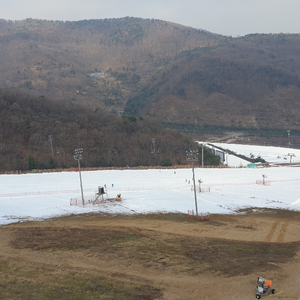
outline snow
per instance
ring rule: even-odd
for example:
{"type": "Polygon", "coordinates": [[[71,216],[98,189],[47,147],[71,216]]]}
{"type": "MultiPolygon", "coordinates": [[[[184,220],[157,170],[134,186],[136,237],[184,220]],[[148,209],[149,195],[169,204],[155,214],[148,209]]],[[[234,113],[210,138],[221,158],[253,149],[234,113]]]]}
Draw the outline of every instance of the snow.
{"type": "Polygon", "coordinates": [[[300,163],[300,149],[295,149],[279,147],[272,147],[249,145],[234,144],[216,143],[212,143],[215,145],[223,148],[228,149],[237,153],[245,156],[249,158],[253,155],[255,159],[260,156],[268,162],[270,163],[279,164],[285,163],[286,164],[291,162],[294,163],[300,163]],[[293,154],[296,156],[289,156],[289,154],[293,154]]]}
{"type": "MultiPolygon", "coordinates": [[[[0,175],[0,225],[21,221],[34,220],[42,220],[53,217],[74,214],[80,214],[90,212],[100,212],[112,214],[145,214],[155,212],[178,212],[185,213],[189,210],[195,210],[195,200],[192,188],[192,168],[182,169],[157,169],[85,171],[81,172],[85,200],[92,199],[100,186],[106,186],[109,198],[115,198],[119,192],[122,196],[122,201],[103,202],[100,206],[88,205],[84,207],[70,206],[70,198],[77,198],[81,201],[80,181],[78,172],[40,173],[13,175],[0,175]]],[[[246,168],[195,168],[195,176],[197,191],[196,195],[199,214],[208,212],[222,214],[234,213],[240,208],[276,208],[300,211],[300,167],[286,166],[254,169],[246,168]],[[256,184],[256,180],[263,181],[263,176],[268,185],[256,184]],[[201,187],[205,192],[199,193],[199,182],[201,178],[201,187]]],[[[274,162],[280,157],[289,153],[294,153],[293,162],[300,158],[300,150],[294,149],[243,145],[217,144],[223,147],[244,155],[251,153],[258,154],[269,162],[274,162]]]]}

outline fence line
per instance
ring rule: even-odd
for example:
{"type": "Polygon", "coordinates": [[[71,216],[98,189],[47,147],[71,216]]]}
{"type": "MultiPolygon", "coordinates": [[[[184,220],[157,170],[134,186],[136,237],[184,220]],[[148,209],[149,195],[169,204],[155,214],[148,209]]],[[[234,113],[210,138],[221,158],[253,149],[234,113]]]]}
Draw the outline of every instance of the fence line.
{"type": "MultiPolygon", "coordinates": [[[[74,190],[68,190],[48,191],[27,192],[0,194],[0,198],[17,197],[27,196],[44,195],[64,194],[73,193],[79,193],[81,192],[78,189],[74,190]]],[[[183,188],[174,188],[160,187],[154,188],[156,187],[146,188],[142,187],[132,188],[124,188],[120,187],[120,188],[113,187],[109,189],[108,188],[109,192],[116,191],[116,192],[121,191],[135,191],[146,190],[144,191],[151,190],[180,190],[183,188]]],[[[91,192],[96,193],[96,189],[84,189],[84,193],[89,192],[91,192]]]]}
{"type": "Polygon", "coordinates": [[[210,217],[209,212],[205,213],[200,212],[200,215],[195,215],[194,210],[188,210],[187,214],[187,218],[190,219],[192,219],[200,221],[209,221],[210,219],[210,217]]]}
{"type": "Polygon", "coordinates": [[[271,181],[268,181],[264,180],[266,181],[260,180],[256,180],[256,184],[264,185],[269,186],[271,185],[271,181]]]}
{"type": "MultiPolygon", "coordinates": [[[[189,165],[174,165],[172,166],[145,166],[123,167],[81,167],[81,171],[88,171],[109,170],[134,170],[163,169],[188,169],[192,167],[189,165]]],[[[70,168],[62,169],[64,168],[48,169],[24,170],[22,170],[0,171],[0,174],[4,174],[8,175],[17,174],[39,173],[43,173],[64,172],[78,172],[78,168],[74,167],[76,168],[70,168]]],[[[229,167],[222,165],[216,166],[210,165],[212,166],[204,166],[204,168],[227,168],[229,167]]],[[[201,167],[199,166],[195,166],[195,169],[200,169],[201,167]]]]}
{"type": "MultiPolygon", "coordinates": [[[[18,193],[14,193],[0,194],[0,198],[19,197],[25,196],[48,195],[60,194],[77,193],[81,192],[77,189],[75,190],[70,190],[48,191],[26,192],[18,193]]],[[[130,191],[165,190],[182,190],[188,188],[187,186],[179,187],[166,187],[162,186],[160,187],[135,187],[131,188],[127,187],[114,187],[107,189],[110,193],[113,191],[130,191]]],[[[226,183],[222,183],[212,184],[208,187],[201,187],[201,192],[211,192],[211,187],[226,186],[239,186],[246,185],[263,184],[262,180],[256,180],[256,182],[252,182],[230,183],[231,182],[226,183]]],[[[272,180],[273,184],[275,182],[280,183],[278,182],[283,182],[300,181],[300,178],[296,178],[293,179],[272,180]]],[[[84,189],[84,192],[91,192],[95,193],[97,189],[84,189]]],[[[265,181],[265,185],[271,185],[271,181],[265,181]]],[[[193,185],[191,185],[190,188],[193,192],[193,185]]]]}
{"type": "Polygon", "coordinates": [[[0,194],[0,197],[16,197],[27,196],[44,195],[60,194],[67,193],[79,193],[79,190],[63,190],[61,191],[45,191],[41,192],[41,191],[36,192],[32,192],[14,193],[4,194],[0,194]]]}
{"type": "Polygon", "coordinates": [[[83,208],[89,206],[99,206],[106,203],[113,202],[117,202],[120,204],[122,204],[122,199],[121,195],[117,195],[117,197],[115,198],[101,198],[99,197],[95,198],[95,196],[86,196],[85,199],[77,198],[71,198],[70,201],[70,206],[74,206],[83,207],[83,208]]]}
{"type": "MultiPolygon", "coordinates": [[[[210,186],[208,187],[201,187],[201,189],[198,185],[198,189],[196,185],[196,187],[196,191],[197,189],[198,193],[209,192],[210,192],[210,186]]],[[[191,185],[191,191],[194,191],[194,185],[191,185]]]]}

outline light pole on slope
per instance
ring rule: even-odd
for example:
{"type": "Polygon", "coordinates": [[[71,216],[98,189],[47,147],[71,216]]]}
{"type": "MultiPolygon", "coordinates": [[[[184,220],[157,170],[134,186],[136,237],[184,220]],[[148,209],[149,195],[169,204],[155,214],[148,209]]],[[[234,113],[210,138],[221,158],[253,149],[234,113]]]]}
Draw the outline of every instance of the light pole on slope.
{"type": "Polygon", "coordinates": [[[83,148],[79,148],[74,150],[74,159],[78,161],[79,176],[80,180],[81,193],[82,199],[82,204],[84,208],[84,201],[83,190],[81,174],[80,164],[80,160],[84,159],[83,158],[82,152],[83,154],[83,148]]]}
{"type": "Polygon", "coordinates": [[[187,152],[186,150],[187,160],[192,162],[192,165],[193,180],[194,190],[195,206],[196,212],[196,216],[198,216],[197,198],[196,193],[195,179],[194,168],[194,161],[198,161],[198,151],[196,150],[188,150],[187,152]]]}

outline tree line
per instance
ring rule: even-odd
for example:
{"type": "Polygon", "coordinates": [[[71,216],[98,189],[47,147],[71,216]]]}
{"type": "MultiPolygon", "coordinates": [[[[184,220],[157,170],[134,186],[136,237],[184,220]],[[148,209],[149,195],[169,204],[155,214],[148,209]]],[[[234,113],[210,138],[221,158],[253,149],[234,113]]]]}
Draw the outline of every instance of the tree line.
{"type": "Polygon", "coordinates": [[[2,150],[0,154],[0,170],[24,170],[54,168],[65,168],[76,167],[77,163],[73,156],[74,148],[83,148],[83,159],[81,163],[83,167],[106,167],[145,166],[165,166],[186,164],[186,150],[198,147],[192,140],[174,130],[164,130],[153,121],[143,117],[129,116],[122,116],[98,110],[94,111],[82,106],[77,105],[73,106],[41,97],[37,98],[11,90],[0,89],[0,146],[2,150]],[[153,138],[155,142],[153,149],[153,138]]]}

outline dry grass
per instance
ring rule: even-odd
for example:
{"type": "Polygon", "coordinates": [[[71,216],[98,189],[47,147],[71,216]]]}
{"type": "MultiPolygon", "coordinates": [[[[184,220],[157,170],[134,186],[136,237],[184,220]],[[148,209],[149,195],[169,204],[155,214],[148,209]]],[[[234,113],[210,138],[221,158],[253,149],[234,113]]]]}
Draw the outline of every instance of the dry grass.
{"type": "MultiPolygon", "coordinates": [[[[136,227],[138,223],[133,226],[118,227],[118,220],[134,221],[152,220],[166,222],[184,223],[188,222],[192,224],[199,221],[193,220],[188,220],[186,215],[180,214],[167,214],[106,217],[101,214],[101,218],[109,218],[109,222],[113,221],[114,227],[100,226],[98,214],[70,218],[58,219],[48,222],[46,227],[43,223],[28,223],[23,226],[13,225],[7,228],[12,238],[9,244],[13,251],[21,251],[23,255],[36,253],[40,260],[35,262],[18,259],[0,259],[0,299],[125,299],[146,299],[150,300],[163,299],[163,291],[145,278],[140,280],[130,278],[130,273],[117,271],[121,265],[123,269],[132,268],[136,270],[147,270],[153,274],[180,274],[193,277],[200,274],[217,277],[229,277],[246,275],[279,269],[286,262],[292,260],[299,250],[300,243],[282,243],[248,242],[218,238],[204,238],[173,234],[136,227]],[[57,267],[53,259],[74,257],[74,262],[80,257],[88,257],[88,264],[83,268],[75,268],[66,263],[64,267],[57,267]],[[95,271],[90,264],[99,263],[98,270],[102,269],[106,262],[113,262],[117,273],[108,273],[95,271]],[[50,259],[49,263],[41,263],[41,258],[50,259]],[[67,224],[76,224],[76,228],[70,228],[67,224]],[[99,226],[91,226],[87,224],[98,224],[99,226]]],[[[235,216],[223,215],[214,215],[212,220],[208,222],[202,222],[201,226],[206,228],[222,227],[230,223],[235,227],[241,226],[236,223],[235,216]]],[[[260,213],[286,218],[289,213],[291,218],[299,218],[294,212],[276,211],[260,213]]],[[[241,228],[247,230],[254,230],[251,228],[241,228]]]]}
{"type": "MultiPolygon", "coordinates": [[[[12,243],[13,247],[20,249],[31,249],[37,251],[87,251],[92,255],[108,259],[117,259],[128,265],[134,264],[149,268],[160,269],[175,269],[183,273],[195,274],[213,271],[222,275],[230,276],[250,274],[255,271],[263,271],[276,268],[278,262],[284,263],[296,254],[299,248],[300,243],[287,243],[283,244],[277,243],[248,242],[207,238],[200,238],[186,237],[155,232],[148,230],[133,230],[129,228],[121,228],[117,230],[111,230],[104,227],[91,228],[53,228],[49,227],[41,228],[30,227],[18,229],[14,233],[15,237],[12,243]]],[[[194,220],[187,220],[184,215],[177,214],[161,215],[140,216],[139,218],[167,220],[177,222],[197,222],[194,220]]],[[[213,222],[203,222],[203,226],[224,226],[223,222],[215,221],[213,222]]]]}
{"type": "Polygon", "coordinates": [[[124,280],[123,281],[78,271],[68,270],[60,270],[45,266],[32,265],[28,266],[19,262],[10,263],[5,260],[0,260],[0,299],[5,300],[17,299],[28,300],[37,299],[41,300],[52,299],[61,300],[66,299],[66,300],[113,299],[123,300],[127,299],[138,300],[142,299],[146,300],[157,299],[162,295],[161,291],[145,283],[130,283],[124,280]]]}

